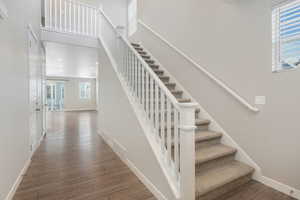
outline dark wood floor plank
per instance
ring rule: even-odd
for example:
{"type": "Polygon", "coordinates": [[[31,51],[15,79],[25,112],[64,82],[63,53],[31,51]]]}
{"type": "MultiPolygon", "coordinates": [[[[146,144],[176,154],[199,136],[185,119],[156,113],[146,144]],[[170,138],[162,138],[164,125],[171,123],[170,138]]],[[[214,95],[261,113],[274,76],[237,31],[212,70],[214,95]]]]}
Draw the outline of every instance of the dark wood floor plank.
{"type": "MultiPolygon", "coordinates": [[[[45,139],[33,157],[32,162],[21,183],[13,200],[157,200],[111,149],[96,133],[96,128],[97,116],[96,112],[67,112],[65,113],[57,112],[55,113],[48,113],[48,133],[45,139]]],[[[295,200],[255,181],[252,181],[233,192],[219,199],[220,200],[295,200]]]]}
{"type": "Polygon", "coordinates": [[[96,133],[96,126],[97,116],[95,112],[69,112],[65,113],[48,113],[48,133],[45,139],[33,157],[32,162],[21,183],[13,200],[87,200],[91,199],[104,200],[114,200],[118,199],[129,200],[155,198],[129,169],[101,138],[96,133]]]}

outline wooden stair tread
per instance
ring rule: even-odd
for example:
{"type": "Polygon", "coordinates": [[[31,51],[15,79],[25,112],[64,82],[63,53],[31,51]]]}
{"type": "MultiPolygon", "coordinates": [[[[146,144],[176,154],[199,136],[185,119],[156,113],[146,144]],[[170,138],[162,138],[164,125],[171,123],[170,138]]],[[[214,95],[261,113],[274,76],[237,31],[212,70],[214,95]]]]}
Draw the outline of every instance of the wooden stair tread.
{"type": "Polygon", "coordinates": [[[200,164],[213,160],[226,156],[228,156],[236,153],[237,150],[234,148],[221,144],[215,144],[217,145],[212,145],[202,148],[197,149],[196,152],[196,164],[200,164]]]}
{"type": "Polygon", "coordinates": [[[179,98],[177,99],[179,103],[190,103],[191,101],[191,99],[185,98],[179,98]]]}
{"type": "Polygon", "coordinates": [[[222,133],[211,131],[196,131],[195,138],[195,139],[197,142],[201,142],[215,139],[220,138],[222,137],[222,133]]]}
{"type": "Polygon", "coordinates": [[[251,167],[238,161],[233,161],[224,165],[218,166],[217,166],[207,171],[199,173],[196,174],[196,195],[199,196],[203,195],[212,191],[227,184],[240,178],[248,175],[254,172],[254,169],[251,167]]]}
{"type": "MultiPolygon", "coordinates": [[[[216,199],[226,193],[248,181],[249,181],[254,170],[253,168],[241,162],[234,160],[234,156],[238,149],[222,144],[221,141],[222,133],[209,130],[210,120],[208,119],[199,118],[200,109],[198,107],[195,111],[195,123],[196,127],[195,135],[196,155],[195,159],[196,169],[196,199],[209,200],[216,199]]],[[[150,66],[153,71],[175,97],[179,103],[188,103],[192,102],[192,99],[182,96],[186,91],[176,89],[176,83],[172,83],[170,77],[166,71],[158,65],[154,58],[138,43],[131,43],[135,50],[139,53],[146,63],[150,66]]],[[[167,147],[167,139],[172,139],[171,140],[171,145],[174,149],[174,124],[171,122],[170,127],[166,127],[159,128],[160,134],[162,129],[168,130],[168,128],[171,128],[172,133],[169,138],[165,135],[165,144],[167,147]]],[[[162,111],[160,111],[159,116],[167,113],[162,111]]],[[[174,116],[174,111],[171,111],[171,116],[174,116]]],[[[162,105],[161,101],[158,105],[162,105]]]]}
{"type": "Polygon", "coordinates": [[[184,92],[181,90],[172,89],[168,91],[172,92],[170,93],[177,94],[182,94],[184,92]]]}
{"type": "Polygon", "coordinates": [[[196,119],[195,122],[196,126],[201,126],[208,125],[212,122],[210,120],[206,119],[196,119]]]}
{"type": "Polygon", "coordinates": [[[140,47],[140,44],[136,43],[132,43],[130,44],[134,47],[140,47]]]}

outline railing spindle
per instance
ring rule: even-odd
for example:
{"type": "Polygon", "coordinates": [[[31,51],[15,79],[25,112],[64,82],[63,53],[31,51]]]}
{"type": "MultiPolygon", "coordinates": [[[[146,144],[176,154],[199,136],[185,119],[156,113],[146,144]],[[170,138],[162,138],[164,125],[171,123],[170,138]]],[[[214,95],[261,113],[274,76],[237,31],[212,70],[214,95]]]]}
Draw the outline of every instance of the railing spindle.
{"type": "Polygon", "coordinates": [[[179,158],[180,157],[179,152],[179,129],[178,124],[180,123],[179,118],[179,114],[175,107],[174,110],[174,157],[175,167],[175,171],[176,179],[179,180],[179,171],[180,167],[179,158]]]}
{"type": "Polygon", "coordinates": [[[165,151],[165,144],[166,146],[165,139],[165,96],[162,90],[160,92],[160,103],[161,119],[161,126],[160,128],[161,134],[160,134],[162,142],[162,152],[164,155],[165,151]]]}
{"type": "Polygon", "coordinates": [[[59,0],[59,20],[60,20],[59,25],[60,29],[59,27],[60,31],[62,31],[62,0],[59,0]]]}
{"type": "Polygon", "coordinates": [[[168,164],[171,165],[172,159],[172,154],[171,143],[172,137],[171,139],[172,135],[172,125],[171,114],[172,116],[171,104],[167,98],[166,103],[166,113],[167,129],[166,134],[167,132],[167,148],[168,160],[168,164]]]}
{"type": "Polygon", "coordinates": [[[67,32],[67,1],[64,1],[64,31],[67,32]]]}

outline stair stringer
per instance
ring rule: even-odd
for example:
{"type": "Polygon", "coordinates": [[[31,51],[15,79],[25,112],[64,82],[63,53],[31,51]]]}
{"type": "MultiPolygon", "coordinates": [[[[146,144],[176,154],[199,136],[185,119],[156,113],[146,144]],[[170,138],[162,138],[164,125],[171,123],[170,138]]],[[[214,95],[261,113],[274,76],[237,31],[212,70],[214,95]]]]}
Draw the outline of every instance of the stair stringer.
{"type": "Polygon", "coordinates": [[[205,119],[209,119],[211,122],[209,126],[210,130],[222,133],[223,135],[222,140],[221,138],[221,143],[235,148],[237,149],[237,153],[236,154],[235,159],[244,163],[247,164],[255,169],[253,176],[254,180],[258,180],[262,173],[260,168],[259,166],[246,152],[228,133],[206,109],[198,102],[193,98],[189,91],[184,88],[175,78],[151,53],[141,42],[136,42],[134,43],[138,43],[143,46],[143,48],[155,63],[160,66],[160,68],[164,70],[165,75],[169,76],[171,81],[171,82],[176,83],[176,87],[184,92],[184,98],[188,98],[192,100],[192,102],[197,102],[199,106],[200,110],[199,117],[205,119]]]}
{"type": "MultiPolygon", "coordinates": [[[[170,168],[166,166],[167,161],[165,160],[164,156],[162,156],[160,151],[159,151],[161,147],[157,141],[155,137],[154,131],[150,123],[147,119],[141,107],[137,106],[138,104],[135,99],[130,93],[129,87],[127,85],[125,81],[117,69],[117,63],[111,54],[102,38],[99,36],[99,41],[103,48],[113,67],[113,69],[116,74],[124,92],[126,95],[139,123],[139,124],[143,131],[151,148],[152,152],[155,156],[156,160],[160,167],[160,168],[164,175],[172,191],[175,198],[180,200],[180,189],[177,181],[175,175],[170,174],[170,168]]],[[[107,132],[105,130],[99,131],[104,138],[108,136],[103,132],[107,132]]],[[[164,200],[169,200],[162,195],[161,197],[155,196],[158,198],[164,200]]],[[[110,146],[114,146],[111,142],[110,146]]]]}

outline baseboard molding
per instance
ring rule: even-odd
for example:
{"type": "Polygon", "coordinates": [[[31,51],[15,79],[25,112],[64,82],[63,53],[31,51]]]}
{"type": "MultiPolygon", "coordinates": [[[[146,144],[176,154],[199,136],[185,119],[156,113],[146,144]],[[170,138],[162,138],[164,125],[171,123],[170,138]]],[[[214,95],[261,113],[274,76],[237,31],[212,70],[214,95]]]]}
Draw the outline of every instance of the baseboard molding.
{"type": "Polygon", "coordinates": [[[64,112],[81,111],[97,111],[97,109],[95,108],[75,108],[77,109],[73,108],[75,109],[64,109],[64,112]]]}
{"type": "Polygon", "coordinates": [[[119,153],[122,151],[123,151],[124,147],[120,146],[120,144],[109,138],[103,131],[97,130],[98,135],[103,138],[103,139],[111,148],[120,158],[131,170],[139,179],[152,193],[158,200],[168,200],[163,194],[147,177],[136,167],[134,163],[127,158],[123,153],[119,153]]]}
{"type": "Polygon", "coordinates": [[[168,182],[170,187],[173,192],[174,196],[178,199],[180,198],[180,192],[175,180],[174,181],[174,176],[170,175],[169,171],[164,162],[161,158],[160,147],[152,133],[152,129],[150,125],[147,121],[146,115],[144,114],[142,110],[138,108],[135,104],[136,103],[134,98],[133,97],[130,93],[124,80],[117,70],[117,63],[110,52],[108,48],[101,37],[99,37],[99,42],[101,43],[104,50],[110,61],[123,89],[136,116],[139,123],[141,127],[144,131],[146,137],[149,143],[157,161],[159,163],[160,167],[168,182]]]}
{"type": "Polygon", "coordinates": [[[265,176],[261,175],[261,176],[254,177],[254,179],[263,184],[276,190],[285,194],[289,196],[297,199],[300,200],[300,190],[299,190],[287,185],[275,180],[265,176]]]}
{"type": "Polygon", "coordinates": [[[28,169],[31,163],[32,159],[32,157],[41,144],[44,138],[45,138],[46,132],[43,132],[43,133],[39,141],[30,154],[29,158],[26,162],[23,168],[19,174],[16,180],[8,194],[4,200],[12,200],[19,186],[22,181],[24,176],[28,169]]]}
{"type": "Polygon", "coordinates": [[[12,200],[24,176],[24,175],[29,167],[31,163],[31,157],[26,161],[25,165],[21,171],[17,179],[12,187],[10,191],[6,197],[5,200],[12,200]]]}

